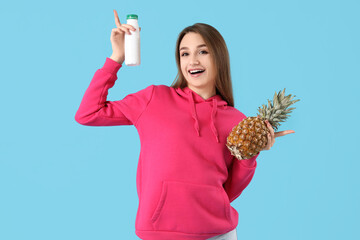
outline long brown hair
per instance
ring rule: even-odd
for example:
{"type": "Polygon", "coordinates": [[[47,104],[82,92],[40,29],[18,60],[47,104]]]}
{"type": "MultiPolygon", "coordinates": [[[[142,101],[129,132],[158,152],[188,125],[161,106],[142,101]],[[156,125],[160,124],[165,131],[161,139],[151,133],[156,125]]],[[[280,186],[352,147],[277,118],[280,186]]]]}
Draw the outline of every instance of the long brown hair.
{"type": "Polygon", "coordinates": [[[223,38],[219,32],[213,27],[207,24],[201,23],[196,23],[195,25],[189,26],[182,30],[179,35],[176,43],[175,54],[178,71],[177,75],[174,81],[170,87],[176,88],[180,87],[182,89],[187,86],[186,80],[182,73],[180,65],[180,58],[179,47],[181,42],[183,38],[187,33],[192,32],[200,34],[204,40],[206,45],[207,45],[212,57],[217,68],[217,76],[215,82],[216,94],[219,94],[228,104],[230,106],[234,107],[233,91],[232,86],[231,76],[230,69],[230,63],[228,50],[225,42],[223,38]]]}

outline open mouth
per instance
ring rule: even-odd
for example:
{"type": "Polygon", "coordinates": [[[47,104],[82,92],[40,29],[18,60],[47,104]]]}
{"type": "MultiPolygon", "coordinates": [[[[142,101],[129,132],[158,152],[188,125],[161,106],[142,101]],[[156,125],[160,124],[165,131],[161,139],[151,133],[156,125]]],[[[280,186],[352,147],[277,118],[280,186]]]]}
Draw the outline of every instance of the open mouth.
{"type": "Polygon", "coordinates": [[[187,71],[193,76],[195,77],[199,76],[204,72],[206,71],[202,69],[195,69],[187,71]]]}

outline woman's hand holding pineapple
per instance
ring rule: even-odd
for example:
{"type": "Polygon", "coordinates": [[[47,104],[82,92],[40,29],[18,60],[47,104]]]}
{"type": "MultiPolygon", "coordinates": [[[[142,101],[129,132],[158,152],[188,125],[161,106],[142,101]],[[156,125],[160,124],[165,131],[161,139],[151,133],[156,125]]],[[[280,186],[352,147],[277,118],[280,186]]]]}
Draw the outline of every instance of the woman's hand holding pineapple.
{"type": "Polygon", "coordinates": [[[267,120],[265,120],[265,122],[269,130],[269,133],[267,134],[268,140],[267,144],[263,150],[262,148],[262,151],[266,150],[270,150],[270,148],[274,145],[275,141],[275,138],[287,135],[288,134],[295,133],[295,131],[291,130],[287,130],[278,132],[274,132],[274,130],[273,128],[267,120]]]}

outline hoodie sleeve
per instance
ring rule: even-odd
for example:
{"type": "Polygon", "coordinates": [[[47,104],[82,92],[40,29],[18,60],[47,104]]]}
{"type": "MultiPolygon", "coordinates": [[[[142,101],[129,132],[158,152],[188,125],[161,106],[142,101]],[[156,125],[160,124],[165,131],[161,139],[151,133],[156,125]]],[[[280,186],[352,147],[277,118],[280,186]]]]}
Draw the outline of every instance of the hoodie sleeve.
{"type": "Polygon", "coordinates": [[[242,192],[248,185],[252,179],[254,175],[257,164],[256,158],[257,158],[259,154],[258,154],[253,157],[249,159],[243,160],[239,160],[235,157],[233,155],[232,162],[232,163],[229,169],[229,173],[227,181],[224,184],[224,188],[227,194],[228,194],[229,200],[231,202],[238,198],[239,196],[242,192]]]}
{"type": "Polygon", "coordinates": [[[135,93],[130,94],[118,101],[107,101],[108,90],[113,87],[117,78],[117,73],[122,65],[107,57],[105,63],[102,68],[96,71],[83,97],[79,107],[75,115],[75,120],[82,125],[93,126],[103,126],[126,125],[136,125],[137,120],[145,110],[151,99],[155,85],[152,85],[135,93]]]}

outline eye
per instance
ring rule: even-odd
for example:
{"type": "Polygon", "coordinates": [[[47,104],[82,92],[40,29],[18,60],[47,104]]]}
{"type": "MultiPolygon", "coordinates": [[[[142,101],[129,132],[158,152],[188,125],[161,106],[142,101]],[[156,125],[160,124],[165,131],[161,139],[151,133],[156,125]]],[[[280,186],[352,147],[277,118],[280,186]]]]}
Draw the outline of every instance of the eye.
{"type": "Polygon", "coordinates": [[[185,52],[184,52],[180,55],[183,56],[187,56],[189,54],[185,52]]]}
{"type": "Polygon", "coordinates": [[[201,53],[199,54],[205,54],[209,53],[205,50],[203,50],[199,52],[201,53]]]}

